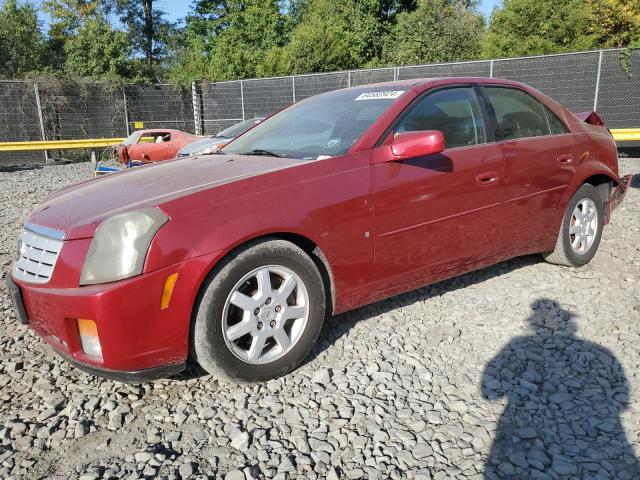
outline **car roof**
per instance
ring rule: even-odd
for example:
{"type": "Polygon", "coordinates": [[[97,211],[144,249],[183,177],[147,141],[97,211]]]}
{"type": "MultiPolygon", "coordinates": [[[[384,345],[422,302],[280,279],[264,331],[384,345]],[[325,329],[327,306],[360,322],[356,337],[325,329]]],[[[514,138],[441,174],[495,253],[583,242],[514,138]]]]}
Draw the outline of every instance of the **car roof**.
{"type": "Polygon", "coordinates": [[[375,87],[405,87],[413,87],[422,90],[430,87],[451,84],[469,83],[491,85],[491,84],[500,85],[510,85],[512,86],[527,87],[523,84],[512,80],[496,78],[478,77],[436,77],[432,78],[425,78],[401,80],[377,83],[353,87],[355,89],[361,89],[375,87]]]}

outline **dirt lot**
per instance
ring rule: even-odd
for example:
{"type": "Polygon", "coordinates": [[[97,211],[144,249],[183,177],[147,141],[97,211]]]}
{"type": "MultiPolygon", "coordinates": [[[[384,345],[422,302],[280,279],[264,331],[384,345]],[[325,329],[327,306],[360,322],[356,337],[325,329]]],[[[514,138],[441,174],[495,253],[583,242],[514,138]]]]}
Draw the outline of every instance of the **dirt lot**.
{"type": "MultiPolygon", "coordinates": [[[[143,385],[129,386],[94,378],[70,368],[14,318],[3,282],[0,288],[0,478],[221,478],[234,479],[265,478],[568,479],[640,479],[640,176],[636,175],[627,199],[605,232],[598,254],[590,265],[577,270],[549,265],[536,256],[513,260],[330,319],[310,360],[292,375],[265,384],[237,386],[190,375],[143,385]]],[[[0,173],[0,277],[7,274],[26,213],[50,191],[90,176],[89,164],[80,164],[0,173]]],[[[622,159],[621,172],[638,174],[640,160],[622,159]]]]}

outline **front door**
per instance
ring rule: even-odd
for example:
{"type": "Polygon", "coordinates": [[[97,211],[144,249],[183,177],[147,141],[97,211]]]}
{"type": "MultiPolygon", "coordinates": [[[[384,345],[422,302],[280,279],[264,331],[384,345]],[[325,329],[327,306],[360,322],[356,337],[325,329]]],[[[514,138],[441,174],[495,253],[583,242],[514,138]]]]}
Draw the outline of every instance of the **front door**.
{"type": "Polygon", "coordinates": [[[499,251],[500,219],[504,162],[501,149],[489,141],[485,120],[486,116],[475,89],[469,86],[449,88],[428,93],[417,101],[405,116],[399,119],[392,133],[384,144],[373,151],[373,157],[391,155],[389,144],[393,134],[405,131],[440,130],[444,135],[446,148],[443,153],[393,162],[372,164],[372,179],[375,220],[375,265],[377,278],[381,281],[382,288],[410,282],[494,255],[499,251]]]}

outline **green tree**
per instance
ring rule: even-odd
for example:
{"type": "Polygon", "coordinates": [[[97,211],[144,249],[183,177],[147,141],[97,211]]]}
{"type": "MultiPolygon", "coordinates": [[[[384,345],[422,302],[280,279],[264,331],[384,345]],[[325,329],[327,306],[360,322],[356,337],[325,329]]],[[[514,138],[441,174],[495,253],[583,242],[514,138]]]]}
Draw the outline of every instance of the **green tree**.
{"type": "Polygon", "coordinates": [[[285,21],[280,2],[276,0],[229,0],[218,2],[206,1],[196,1],[194,15],[187,18],[186,28],[178,40],[182,45],[176,52],[170,74],[171,79],[182,81],[199,78],[207,78],[222,80],[255,76],[258,74],[258,67],[268,50],[284,41],[285,35],[285,21]]]}
{"type": "Polygon", "coordinates": [[[50,19],[49,36],[64,42],[71,36],[87,21],[94,19],[105,19],[109,14],[111,10],[111,5],[108,1],[102,0],[45,0],[42,4],[43,10],[49,15],[50,19]]]}
{"type": "Polygon", "coordinates": [[[590,31],[588,2],[581,0],[504,0],[502,7],[494,9],[483,47],[485,57],[507,57],[537,54],[546,54],[589,49],[595,45],[595,34],[590,31]]]}
{"type": "Polygon", "coordinates": [[[566,52],[618,46],[628,46],[640,40],[640,3],[636,0],[504,0],[502,7],[494,10],[483,47],[484,55],[488,57],[505,57],[566,52]]]}
{"type": "Polygon", "coordinates": [[[167,53],[167,48],[172,36],[175,35],[175,25],[165,19],[166,13],[155,7],[156,0],[110,0],[116,2],[112,5],[120,16],[121,22],[126,26],[130,41],[134,51],[142,55],[144,61],[139,66],[140,78],[150,82],[157,81],[161,73],[159,68],[167,53]]]}
{"type": "Polygon", "coordinates": [[[590,11],[589,18],[591,29],[595,36],[598,47],[630,47],[638,48],[640,44],[640,0],[589,0],[590,11]]]}
{"type": "Polygon", "coordinates": [[[265,74],[288,74],[329,71],[375,65],[379,63],[383,45],[383,39],[388,26],[397,12],[413,3],[384,0],[309,0],[300,5],[300,20],[290,35],[290,40],[284,48],[275,48],[268,52],[260,70],[265,74]]]}
{"type": "Polygon", "coordinates": [[[383,59],[387,63],[397,65],[477,59],[481,50],[481,43],[484,30],[484,20],[477,10],[475,1],[461,0],[421,0],[416,10],[402,12],[397,15],[396,22],[385,44],[383,59]]]}
{"type": "Polygon", "coordinates": [[[35,9],[29,4],[18,5],[16,0],[5,0],[0,9],[0,77],[9,78],[20,78],[29,73],[41,70],[45,66],[46,54],[46,43],[40,27],[35,9]]]}
{"type": "Polygon", "coordinates": [[[113,27],[109,20],[114,8],[113,0],[46,0],[42,6],[51,18],[49,34],[54,70],[62,72],[68,75],[95,78],[129,78],[131,70],[131,50],[126,33],[113,27]]]}
{"type": "Polygon", "coordinates": [[[101,19],[90,19],[82,24],[73,36],[69,37],[64,46],[66,57],[64,68],[66,74],[76,77],[120,79],[131,77],[131,66],[130,55],[131,49],[126,33],[112,28],[110,24],[101,19]]]}

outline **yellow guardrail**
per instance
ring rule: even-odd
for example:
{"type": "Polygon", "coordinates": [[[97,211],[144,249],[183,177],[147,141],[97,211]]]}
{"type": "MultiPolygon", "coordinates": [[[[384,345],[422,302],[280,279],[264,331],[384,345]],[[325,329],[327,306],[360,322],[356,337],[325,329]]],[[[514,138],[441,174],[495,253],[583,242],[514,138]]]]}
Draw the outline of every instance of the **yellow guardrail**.
{"type": "MultiPolygon", "coordinates": [[[[83,149],[102,148],[117,145],[123,142],[126,138],[105,138],[103,139],[62,140],[58,141],[39,141],[17,142],[0,142],[0,152],[25,151],[60,150],[77,149],[83,149]]],[[[143,142],[154,142],[154,137],[143,137],[138,141],[143,142]]]]}
{"type": "MultiPolygon", "coordinates": [[[[0,152],[38,151],[49,150],[89,149],[96,148],[102,148],[120,144],[125,138],[106,138],[102,139],[93,139],[71,140],[49,141],[11,142],[0,142],[0,152]]],[[[619,142],[630,141],[640,141],[640,128],[638,129],[612,129],[611,132],[615,140],[619,142]]],[[[153,137],[143,137],[141,141],[153,141],[153,137]]]]}
{"type": "Polygon", "coordinates": [[[0,152],[25,151],[61,150],[74,149],[82,149],[101,148],[116,145],[122,142],[125,138],[107,138],[103,139],[64,140],[56,141],[42,141],[20,142],[0,142],[0,152]]]}
{"type": "Polygon", "coordinates": [[[611,133],[616,141],[640,141],[640,129],[611,129],[611,133]]]}

